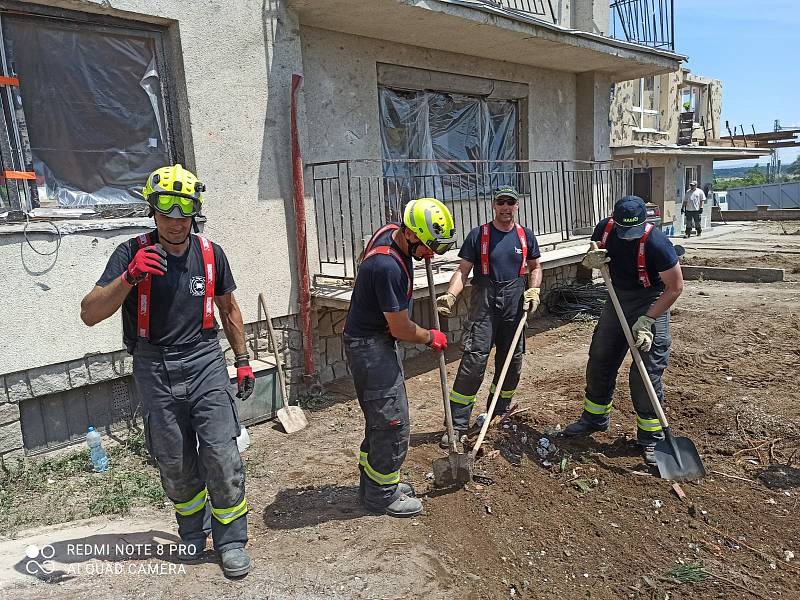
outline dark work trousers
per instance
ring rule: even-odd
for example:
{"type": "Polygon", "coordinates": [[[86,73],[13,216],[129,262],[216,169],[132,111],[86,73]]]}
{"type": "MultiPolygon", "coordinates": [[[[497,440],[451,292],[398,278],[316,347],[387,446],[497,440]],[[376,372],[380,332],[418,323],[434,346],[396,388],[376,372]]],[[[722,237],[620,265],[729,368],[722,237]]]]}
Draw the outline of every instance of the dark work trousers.
{"type": "MultiPolygon", "coordinates": [[[[449,396],[454,428],[460,431],[468,430],[471,411],[482,383],[492,346],[496,346],[494,378],[487,401],[487,411],[520,319],[523,315],[523,294],[525,290],[525,276],[507,282],[473,283],[470,308],[470,324],[465,334],[463,345],[464,351],[457,375],[449,396]]],[[[493,414],[503,414],[508,410],[520,379],[525,340],[524,331],[517,344],[493,414]]]]}
{"type": "Polygon", "coordinates": [[[247,541],[247,503],[245,497],[245,475],[236,440],[241,431],[223,355],[218,340],[214,337],[192,345],[173,347],[159,347],[139,340],[134,351],[134,380],[143,411],[148,450],[158,466],[164,490],[175,506],[179,534],[183,543],[204,547],[207,535],[211,532],[216,551],[244,547],[247,541]]]}
{"type": "Polygon", "coordinates": [[[693,226],[699,236],[701,233],[701,219],[702,211],[698,210],[694,211],[685,210],[685,217],[686,225],[685,229],[686,235],[691,235],[693,226]]]}
{"type": "Polygon", "coordinates": [[[365,435],[360,447],[359,467],[361,474],[361,487],[365,504],[378,508],[385,508],[399,496],[400,469],[408,452],[410,433],[409,410],[404,380],[404,372],[395,339],[387,334],[360,338],[343,335],[346,354],[360,406],[365,418],[365,435]]]}
{"type": "MultiPolygon", "coordinates": [[[[582,419],[603,427],[608,425],[618,371],[629,349],[626,339],[610,299],[603,310],[593,333],[586,372],[586,395],[582,419]]],[[[632,362],[629,373],[629,384],[633,403],[637,416],[637,431],[639,444],[648,445],[663,438],[663,432],[636,365],[632,362]]],[[[654,338],[650,352],[640,352],[643,361],[659,400],[664,401],[662,375],[668,364],[671,342],[669,327],[669,310],[656,320],[653,326],[654,338]]],[[[630,291],[616,290],[629,326],[632,327],[639,317],[645,314],[657,297],[643,289],[630,291]]]]}

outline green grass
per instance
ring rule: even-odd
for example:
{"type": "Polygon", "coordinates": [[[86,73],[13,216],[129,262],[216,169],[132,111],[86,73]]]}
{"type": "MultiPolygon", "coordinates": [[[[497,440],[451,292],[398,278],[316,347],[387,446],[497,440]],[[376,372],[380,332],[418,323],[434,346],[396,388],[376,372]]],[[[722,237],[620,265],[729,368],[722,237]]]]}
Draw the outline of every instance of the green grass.
{"type": "Polygon", "coordinates": [[[163,508],[165,499],[157,469],[149,463],[143,433],[132,435],[124,444],[107,448],[111,467],[106,473],[94,473],[90,461],[88,447],[54,458],[27,459],[18,466],[0,471],[0,530],[8,534],[23,528],[46,525],[105,514],[126,514],[132,507],[149,506],[163,508]]]}
{"type": "Polygon", "coordinates": [[[690,563],[678,566],[664,573],[664,578],[675,581],[681,584],[702,582],[709,578],[709,573],[705,571],[705,568],[702,562],[698,563],[690,563]]]}

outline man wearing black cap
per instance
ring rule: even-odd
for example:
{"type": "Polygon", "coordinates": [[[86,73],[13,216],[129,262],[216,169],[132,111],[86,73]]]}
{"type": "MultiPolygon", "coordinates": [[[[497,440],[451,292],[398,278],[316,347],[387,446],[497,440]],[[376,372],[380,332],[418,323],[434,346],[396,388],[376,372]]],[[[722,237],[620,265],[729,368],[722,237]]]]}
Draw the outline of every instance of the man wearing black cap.
{"type": "MultiPolygon", "coordinates": [[[[581,263],[591,270],[609,262],[611,279],[658,398],[663,403],[662,375],[667,366],[671,342],[669,330],[669,309],[683,292],[683,278],[674,247],[662,232],[646,221],[645,201],[636,196],[625,196],[616,203],[612,218],[606,218],[597,225],[591,238],[600,248],[588,252],[581,263]]],[[[617,374],[628,350],[626,339],[612,304],[608,302],[605,306],[593,334],[586,371],[585,407],[579,420],[567,426],[563,433],[569,436],[584,436],[608,430],[617,374]]],[[[629,375],[629,385],[632,399],[637,415],[637,437],[645,462],[651,466],[655,465],[654,446],[663,436],[662,428],[653,409],[638,369],[632,363],[629,375]]]]}

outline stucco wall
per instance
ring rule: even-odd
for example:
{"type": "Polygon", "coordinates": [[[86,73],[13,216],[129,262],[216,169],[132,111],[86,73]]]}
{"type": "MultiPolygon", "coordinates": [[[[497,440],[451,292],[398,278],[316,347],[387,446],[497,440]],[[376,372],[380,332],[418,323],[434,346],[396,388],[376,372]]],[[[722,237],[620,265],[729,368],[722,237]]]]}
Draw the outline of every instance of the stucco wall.
{"type": "Polygon", "coordinates": [[[559,159],[575,157],[575,77],[571,74],[419,48],[307,27],[301,27],[308,132],[310,143],[303,159],[310,162],[338,159],[381,158],[378,115],[377,80],[377,63],[386,63],[528,84],[530,92],[528,107],[528,146],[531,159],[559,159]]]}
{"type": "MultiPolygon", "coordinates": [[[[301,71],[300,49],[297,25],[291,15],[277,11],[278,1],[237,1],[235,10],[224,0],[158,2],[154,0],[117,0],[113,2],[84,0],[57,2],[61,7],[159,23],[169,26],[168,42],[173,50],[172,73],[179,91],[176,100],[188,162],[208,188],[204,210],[208,220],[204,233],[226,249],[238,286],[236,294],[247,322],[255,320],[257,292],[266,291],[273,317],[296,312],[295,267],[289,144],[289,86],[292,73],[301,71]]],[[[6,349],[0,356],[0,373],[69,360],[91,353],[112,351],[121,347],[119,315],[91,329],[79,322],[79,299],[91,289],[115,245],[143,230],[139,228],[111,231],[85,231],[64,235],[58,253],[45,258],[31,251],[17,227],[17,233],[0,233],[0,300],[5,315],[0,323],[0,340],[6,349]]],[[[33,245],[48,247],[46,238],[33,236],[33,245]]]]}

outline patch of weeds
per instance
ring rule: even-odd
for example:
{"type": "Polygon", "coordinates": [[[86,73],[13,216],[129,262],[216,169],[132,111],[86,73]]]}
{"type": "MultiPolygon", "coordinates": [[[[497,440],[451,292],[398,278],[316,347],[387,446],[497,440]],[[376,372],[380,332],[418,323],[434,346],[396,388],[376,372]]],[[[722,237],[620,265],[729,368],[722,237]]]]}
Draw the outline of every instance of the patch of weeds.
{"type": "Polygon", "coordinates": [[[583,495],[587,494],[597,487],[598,483],[599,483],[597,479],[590,480],[585,478],[580,478],[573,481],[572,482],[578,491],[583,495]]]}
{"type": "Polygon", "coordinates": [[[691,563],[680,565],[664,573],[663,577],[668,580],[681,584],[701,582],[707,580],[710,576],[706,570],[702,562],[697,563],[691,563]]]}
{"type": "Polygon", "coordinates": [[[88,509],[91,516],[106,514],[126,514],[133,505],[140,504],[139,500],[145,500],[150,504],[163,507],[164,493],[157,475],[148,471],[128,472],[111,469],[105,475],[88,478],[87,483],[91,494],[89,498],[88,509]]]}
{"type": "Polygon", "coordinates": [[[561,459],[559,465],[559,469],[561,473],[565,473],[569,467],[572,458],[571,454],[565,454],[561,459]]]}

